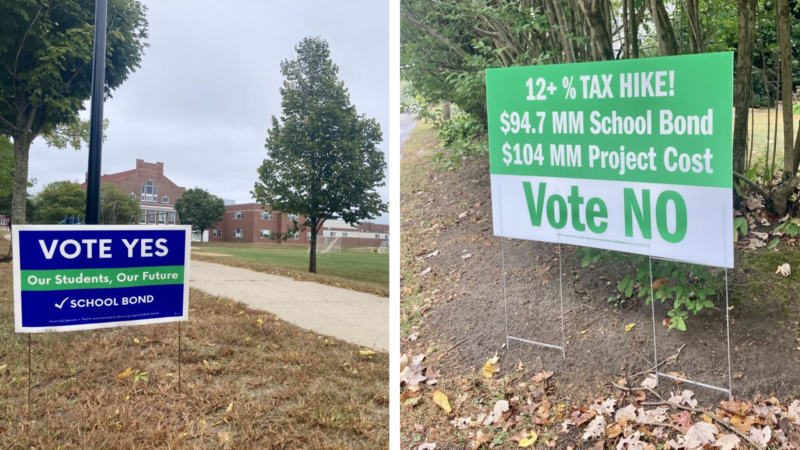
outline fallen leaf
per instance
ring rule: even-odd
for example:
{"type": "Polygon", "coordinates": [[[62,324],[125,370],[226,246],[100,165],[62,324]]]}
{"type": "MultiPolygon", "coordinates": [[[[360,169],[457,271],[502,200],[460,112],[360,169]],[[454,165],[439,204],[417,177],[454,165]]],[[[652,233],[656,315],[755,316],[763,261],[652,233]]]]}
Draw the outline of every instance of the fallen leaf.
{"type": "Polygon", "coordinates": [[[499,420],[503,413],[507,412],[509,409],[509,402],[506,400],[500,400],[496,402],[494,407],[492,411],[486,418],[483,423],[488,426],[493,424],[499,420]]]}
{"type": "Polygon", "coordinates": [[[462,260],[463,259],[467,259],[472,257],[472,254],[468,253],[461,255],[462,260]]]}
{"type": "Polygon", "coordinates": [[[778,267],[775,273],[780,274],[784,277],[788,277],[791,273],[791,269],[789,264],[787,263],[782,264],[784,265],[778,266],[778,267]]]}
{"type": "Polygon", "coordinates": [[[679,427],[685,435],[693,424],[693,420],[690,412],[685,410],[681,412],[671,415],[671,418],[675,425],[679,427]]]}
{"type": "Polygon", "coordinates": [[[431,252],[422,256],[415,258],[418,262],[419,261],[433,257],[438,255],[439,254],[439,250],[438,250],[431,252]]]}
{"type": "Polygon", "coordinates": [[[435,403],[439,406],[449,415],[452,410],[447,395],[442,392],[438,390],[434,390],[432,394],[433,394],[433,399],[435,403]]]}
{"type": "Polygon", "coordinates": [[[603,433],[605,429],[606,425],[606,421],[604,416],[600,415],[595,417],[589,424],[585,430],[585,432],[582,437],[583,440],[588,440],[600,437],[603,433]]]}
{"type": "Polygon", "coordinates": [[[529,436],[519,441],[519,447],[531,447],[537,441],[538,437],[537,433],[532,431],[527,435],[529,436]]]}
{"type": "Polygon", "coordinates": [[[740,440],[736,435],[732,434],[725,434],[719,436],[715,444],[714,445],[721,450],[733,450],[737,449],[740,442],[740,440]]]}
{"type": "Polygon", "coordinates": [[[690,427],[686,434],[686,439],[685,444],[688,449],[696,449],[708,444],[714,444],[716,441],[715,435],[719,432],[718,428],[713,424],[705,422],[698,422],[690,427]]]}
{"type": "Polygon", "coordinates": [[[366,356],[375,355],[376,353],[375,351],[369,350],[360,350],[359,353],[362,356],[366,356]]]}
{"type": "Polygon", "coordinates": [[[762,446],[762,447],[766,448],[769,442],[772,438],[771,428],[769,426],[765,426],[760,430],[752,426],[750,430],[750,435],[751,439],[762,446]]]}
{"type": "Polygon", "coordinates": [[[420,273],[420,276],[422,276],[426,275],[432,271],[431,267],[429,267],[425,269],[420,273]]]}
{"type": "Polygon", "coordinates": [[[134,375],[135,371],[131,368],[127,368],[127,369],[119,374],[118,373],[118,378],[120,379],[124,379],[134,375]]]}
{"type": "Polygon", "coordinates": [[[635,327],[636,323],[631,323],[625,326],[625,331],[628,332],[630,331],[635,327]]]}
{"type": "Polygon", "coordinates": [[[487,360],[482,369],[482,372],[485,378],[492,378],[494,373],[499,370],[495,365],[499,362],[499,356],[496,354],[494,357],[487,360]]]}
{"type": "Polygon", "coordinates": [[[540,383],[552,377],[553,373],[554,372],[548,371],[544,371],[536,374],[532,379],[532,381],[536,383],[540,383]]]}
{"type": "Polygon", "coordinates": [[[227,406],[226,412],[231,412],[233,407],[234,402],[231,402],[228,407],[227,406]]]}
{"type": "Polygon", "coordinates": [[[422,443],[418,448],[418,450],[434,450],[437,448],[437,444],[435,443],[422,443]]]}
{"type": "Polygon", "coordinates": [[[641,383],[641,387],[648,389],[655,389],[657,385],[657,380],[655,376],[654,375],[650,375],[641,383]]]}

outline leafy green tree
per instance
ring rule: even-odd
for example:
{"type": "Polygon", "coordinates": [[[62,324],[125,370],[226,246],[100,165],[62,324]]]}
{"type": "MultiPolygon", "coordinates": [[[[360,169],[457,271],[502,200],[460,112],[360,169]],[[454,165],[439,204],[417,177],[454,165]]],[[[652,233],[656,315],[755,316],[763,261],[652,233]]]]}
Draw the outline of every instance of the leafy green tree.
{"type": "MultiPolygon", "coordinates": [[[[41,224],[57,224],[69,216],[77,216],[82,219],[85,215],[86,192],[82,189],[78,183],[69,181],[55,181],[44,186],[41,192],[36,195],[34,199],[35,211],[35,222],[41,224]]],[[[20,223],[15,220],[14,223],[20,223]]]]}
{"type": "MultiPolygon", "coordinates": [[[[94,33],[94,0],[5,0],[0,3],[0,107],[0,134],[12,137],[15,166],[12,205],[14,223],[24,223],[27,197],[29,152],[32,141],[40,136],[45,136],[50,145],[74,145],[85,126],[78,118],[78,112],[84,109],[84,102],[90,98],[94,33]]],[[[107,97],[124,82],[132,71],[138,68],[145,48],[147,35],[146,7],[139,0],[110,0],[108,9],[109,25],[107,36],[105,93],[107,97]]]]}
{"type": "Polygon", "coordinates": [[[191,225],[193,230],[199,233],[202,239],[203,234],[206,229],[213,229],[215,223],[222,221],[225,211],[224,201],[218,197],[201,188],[194,188],[186,190],[183,194],[175,203],[175,208],[181,223],[191,225]]]}
{"type": "Polygon", "coordinates": [[[281,62],[281,72],[285,79],[284,85],[280,90],[282,97],[282,114],[280,118],[272,117],[272,125],[265,145],[267,157],[258,171],[258,178],[252,194],[261,204],[270,205],[273,210],[303,216],[302,224],[295,221],[289,229],[289,234],[310,228],[311,238],[309,272],[316,273],[316,237],[325,220],[339,218],[352,225],[387,211],[387,205],[382,202],[376,188],[384,186],[384,172],[386,165],[383,154],[377,147],[383,138],[377,121],[358,114],[350,101],[348,91],[337,77],[338,68],[331,59],[327,42],[319,38],[306,38],[295,47],[296,58],[281,62]]]}
{"type": "Polygon", "coordinates": [[[141,213],[141,209],[138,200],[130,197],[130,195],[120,188],[110,183],[102,183],[100,191],[100,224],[107,224],[128,223],[131,217],[139,217],[141,213]]]}

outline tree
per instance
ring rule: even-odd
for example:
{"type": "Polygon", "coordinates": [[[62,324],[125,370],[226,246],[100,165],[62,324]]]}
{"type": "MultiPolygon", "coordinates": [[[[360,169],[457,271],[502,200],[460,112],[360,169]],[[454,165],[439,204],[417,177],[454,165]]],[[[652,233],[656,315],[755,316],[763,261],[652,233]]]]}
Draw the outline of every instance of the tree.
{"type": "MultiPolygon", "coordinates": [[[[41,192],[35,196],[34,200],[35,210],[35,222],[41,224],[57,224],[66,218],[75,216],[83,218],[85,214],[86,192],[82,189],[78,183],[69,181],[57,181],[45,185],[41,192]]],[[[13,223],[20,223],[16,221],[13,223]]]]}
{"type": "Polygon", "coordinates": [[[738,0],[738,46],[736,58],[736,77],[734,85],[734,104],[735,108],[733,146],[733,171],[741,174],[745,172],[745,162],[747,153],[748,131],[748,119],[751,102],[752,70],[754,35],[754,23],[756,0],[738,0]]]}
{"type": "MultiPolygon", "coordinates": [[[[74,142],[72,130],[82,130],[78,116],[91,92],[94,20],[94,0],[4,0],[0,5],[0,113],[0,134],[10,136],[13,141],[15,166],[12,203],[12,218],[15,223],[24,223],[27,193],[29,152],[32,141],[40,136],[50,136],[47,142],[56,145],[74,142]]],[[[109,23],[107,34],[105,95],[110,98],[112,90],[118,88],[139,65],[145,48],[147,35],[146,7],[139,0],[110,0],[108,9],[109,23]]]]}
{"type": "Polygon", "coordinates": [[[100,191],[100,224],[107,224],[128,223],[131,217],[139,217],[141,213],[141,209],[139,203],[136,198],[131,198],[130,195],[120,188],[110,183],[102,183],[100,191]]]}
{"type": "Polygon", "coordinates": [[[784,146],[784,163],[783,180],[790,180],[797,171],[793,147],[794,137],[793,128],[794,122],[793,118],[792,55],[790,9],[788,0],[776,0],[777,26],[777,36],[780,52],[781,93],[783,120],[784,146]]]}
{"type": "Polygon", "coordinates": [[[192,226],[193,231],[198,232],[202,238],[203,234],[206,229],[213,229],[215,223],[222,221],[226,208],[223,200],[203,189],[199,188],[194,188],[186,190],[180,198],[175,203],[175,209],[181,222],[192,226]]]}
{"type": "Polygon", "coordinates": [[[272,117],[272,125],[266,140],[267,157],[258,171],[258,180],[251,194],[262,204],[271,206],[272,210],[295,214],[304,218],[302,224],[295,221],[289,233],[310,229],[311,237],[309,272],[316,273],[316,247],[317,235],[325,220],[339,218],[352,225],[387,211],[387,205],[382,202],[376,188],[384,186],[384,173],[386,166],[383,153],[376,147],[383,137],[377,121],[358,114],[350,101],[348,91],[337,77],[338,68],[331,59],[327,42],[318,38],[306,38],[295,47],[296,59],[281,62],[281,73],[285,78],[284,85],[280,90],[282,97],[282,114],[280,118],[272,117]]]}

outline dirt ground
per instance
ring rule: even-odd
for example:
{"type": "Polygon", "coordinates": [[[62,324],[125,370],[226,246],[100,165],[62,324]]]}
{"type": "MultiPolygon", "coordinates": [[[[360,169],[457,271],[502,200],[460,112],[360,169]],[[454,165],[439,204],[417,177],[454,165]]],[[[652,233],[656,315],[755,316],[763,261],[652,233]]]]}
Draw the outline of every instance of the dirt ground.
{"type": "MultiPolygon", "coordinates": [[[[488,158],[482,155],[464,161],[458,171],[441,171],[427,157],[405,162],[404,170],[414,171],[403,188],[403,251],[419,256],[438,250],[437,255],[422,260],[406,258],[404,262],[419,274],[430,268],[419,286],[420,296],[432,302],[430,308],[424,308],[420,326],[406,331],[419,331],[419,339],[404,346],[404,350],[441,352],[442,373],[459,374],[478,369],[498,352],[503,372],[516,370],[521,362],[527,376],[544,369],[555,372],[561,386],[575,396],[590,399],[610,390],[613,381],[647,371],[653,364],[653,324],[650,305],[641,300],[630,300],[616,308],[607,298],[617,294],[616,284],[632,268],[606,261],[583,269],[573,247],[563,246],[562,279],[566,360],[560,351],[510,340],[510,349],[505,349],[507,325],[510,336],[556,345],[562,345],[558,245],[546,243],[503,239],[493,236],[488,158]],[[504,300],[501,242],[505,249],[507,304],[504,300]]],[[[776,394],[779,398],[800,394],[800,349],[798,341],[800,296],[797,278],[783,281],[771,272],[760,271],[755,263],[781,261],[800,268],[800,256],[795,248],[766,255],[766,262],[737,250],[737,268],[729,271],[732,385],[734,396],[746,398],[776,394]],[[782,290],[769,287],[780,283],[782,290]]],[[[687,320],[688,331],[669,330],[661,322],[667,315],[668,305],[655,304],[655,330],[659,362],[677,353],[676,361],[660,366],[660,372],[676,372],[696,381],[728,388],[728,375],[724,296],[719,296],[712,311],[705,310],[687,320]]],[[[702,404],[714,404],[728,396],[712,390],[692,386],[702,404]]],[[[674,384],[662,378],[662,389],[675,388],[674,384]]]]}

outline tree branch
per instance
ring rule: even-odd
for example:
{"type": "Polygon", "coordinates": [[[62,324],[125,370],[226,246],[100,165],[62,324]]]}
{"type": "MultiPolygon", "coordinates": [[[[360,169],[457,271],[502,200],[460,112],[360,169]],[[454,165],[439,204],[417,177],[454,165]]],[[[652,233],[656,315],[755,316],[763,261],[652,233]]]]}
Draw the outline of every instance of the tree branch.
{"type": "Polygon", "coordinates": [[[739,173],[734,171],[733,176],[743,181],[749,185],[761,195],[766,199],[770,198],[770,194],[758,184],[739,173]]]}
{"type": "Polygon", "coordinates": [[[20,45],[16,54],[14,65],[13,78],[13,85],[15,96],[16,94],[16,82],[18,66],[18,61],[22,50],[26,41],[28,35],[40,16],[45,5],[46,0],[43,1],[38,10],[36,15],[25,32],[21,40],[20,45]]]}
{"type": "Polygon", "coordinates": [[[7,120],[0,116],[0,123],[2,123],[9,127],[12,131],[16,131],[18,130],[16,126],[7,120]]]}
{"type": "Polygon", "coordinates": [[[427,33],[441,41],[444,44],[463,58],[467,56],[467,53],[450,40],[431,27],[423,23],[414,17],[409,13],[401,10],[401,18],[402,18],[410,22],[414,25],[422,29],[427,33]]]}

